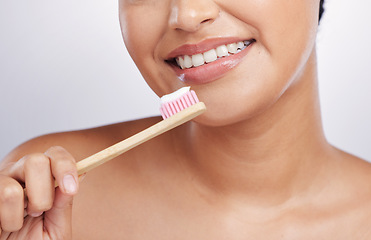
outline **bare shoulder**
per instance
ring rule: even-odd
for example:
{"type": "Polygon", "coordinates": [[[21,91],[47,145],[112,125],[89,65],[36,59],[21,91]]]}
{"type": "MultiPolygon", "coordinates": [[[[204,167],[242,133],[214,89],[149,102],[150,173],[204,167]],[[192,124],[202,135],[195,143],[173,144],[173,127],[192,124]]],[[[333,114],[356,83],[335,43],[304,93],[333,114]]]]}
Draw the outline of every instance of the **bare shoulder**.
{"type": "Polygon", "coordinates": [[[344,179],[349,181],[354,188],[363,189],[363,192],[369,193],[371,198],[371,162],[368,161],[355,156],[348,153],[342,152],[339,161],[339,168],[343,174],[344,179]]]}
{"type": "Polygon", "coordinates": [[[371,225],[371,163],[367,161],[347,153],[342,152],[338,162],[339,166],[339,170],[335,180],[338,182],[337,189],[338,194],[337,196],[339,205],[337,205],[338,209],[344,212],[348,222],[354,223],[357,227],[359,233],[361,233],[362,229],[366,232],[368,237],[371,237],[371,231],[369,230],[371,225]]]}
{"type": "Polygon", "coordinates": [[[32,139],[20,145],[10,152],[1,162],[7,163],[5,162],[16,161],[27,154],[38,153],[42,153],[52,146],[61,146],[71,153],[77,161],[97,152],[128,137],[153,124],[159,120],[158,116],[152,118],[147,118],[119,123],[86,129],[73,131],[54,133],[41,136],[32,139]]]}

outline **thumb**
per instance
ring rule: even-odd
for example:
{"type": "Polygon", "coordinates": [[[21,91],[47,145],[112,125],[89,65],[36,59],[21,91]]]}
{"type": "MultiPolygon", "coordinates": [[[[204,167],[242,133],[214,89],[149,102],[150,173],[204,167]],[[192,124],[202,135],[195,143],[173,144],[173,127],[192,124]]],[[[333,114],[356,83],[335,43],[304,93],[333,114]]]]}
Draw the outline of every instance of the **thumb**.
{"type": "Polygon", "coordinates": [[[65,194],[61,191],[59,187],[55,190],[55,196],[53,206],[49,211],[45,212],[44,219],[44,231],[48,234],[50,239],[72,239],[72,226],[71,222],[72,218],[72,210],[73,196],[65,194]]]}
{"type": "MultiPolygon", "coordinates": [[[[55,191],[55,196],[52,208],[44,214],[44,229],[45,233],[49,235],[49,239],[72,239],[72,213],[73,195],[65,193],[64,194],[58,186],[55,191]]],[[[79,176],[79,183],[86,177],[86,173],[79,176]]]]}

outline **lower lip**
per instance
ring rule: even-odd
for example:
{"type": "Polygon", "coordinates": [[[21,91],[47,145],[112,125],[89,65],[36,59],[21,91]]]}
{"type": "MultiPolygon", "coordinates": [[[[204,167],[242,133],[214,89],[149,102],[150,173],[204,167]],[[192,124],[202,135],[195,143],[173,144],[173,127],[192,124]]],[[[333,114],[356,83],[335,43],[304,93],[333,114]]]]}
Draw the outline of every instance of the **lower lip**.
{"type": "Polygon", "coordinates": [[[181,69],[177,66],[171,65],[177,76],[181,80],[187,84],[203,84],[215,81],[223,76],[229,71],[236,67],[242,60],[247,54],[253,43],[252,43],[240,52],[227,57],[221,58],[213,62],[209,63],[203,65],[198,67],[194,67],[187,69],[181,69]]]}

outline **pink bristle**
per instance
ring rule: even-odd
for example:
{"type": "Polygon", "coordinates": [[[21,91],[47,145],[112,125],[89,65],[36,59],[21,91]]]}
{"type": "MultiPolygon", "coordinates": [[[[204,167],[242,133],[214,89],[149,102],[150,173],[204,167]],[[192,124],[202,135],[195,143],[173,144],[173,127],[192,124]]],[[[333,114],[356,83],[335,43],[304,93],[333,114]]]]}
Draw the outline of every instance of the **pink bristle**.
{"type": "Polygon", "coordinates": [[[175,101],[177,100],[173,101],[174,106],[176,110],[176,112],[179,112],[181,110],[178,105],[177,101],[175,101]]]}
{"type": "Polygon", "coordinates": [[[196,103],[191,93],[189,92],[188,91],[187,96],[189,99],[191,103],[191,105],[195,104],[196,103]]]}
{"type": "Polygon", "coordinates": [[[183,95],[177,99],[170,102],[165,103],[161,105],[160,111],[163,118],[164,119],[165,119],[189,107],[199,102],[199,100],[196,94],[193,90],[191,90],[183,95]]]}
{"type": "Polygon", "coordinates": [[[163,109],[165,113],[166,118],[168,118],[170,115],[167,104],[164,106],[163,105],[163,109]]]}
{"type": "Polygon", "coordinates": [[[177,99],[176,102],[179,107],[180,111],[184,109],[184,107],[181,101],[179,100],[181,99],[177,99]]]}
{"type": "Polygon", "coordinates": [[[189,99],[187,94],[185,94],[182,98],[185,100],[187,108],[188,107],[192,105],[190,99],[189,99]]]}
{"type": "Polygon", "coordinates": [[[171,102],[169,104],[172,111],[171,110],[171,115],[175,114],[177,111],[175,108],[174,104],[175,103],[171,102]]]}
{"type": "Polygon", "coordinates": [[[181,101],[184,107],[185,108],[189,107],[188,106],[184,98],[180,98],[179,100],[181,101]]]}
{"type": "Polygon", "coordinates": [[[166,103],[165,108],[167,111],[167,112],[169,118],[172,114],[172,111],[170,107],[169,103],[166,103]]]}

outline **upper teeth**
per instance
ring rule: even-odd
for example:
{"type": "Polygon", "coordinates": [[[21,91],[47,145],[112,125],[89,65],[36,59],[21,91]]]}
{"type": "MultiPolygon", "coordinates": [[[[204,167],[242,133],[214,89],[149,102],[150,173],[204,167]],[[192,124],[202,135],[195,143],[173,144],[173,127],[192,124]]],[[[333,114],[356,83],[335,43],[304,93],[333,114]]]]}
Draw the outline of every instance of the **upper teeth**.
{"type": "Polygon", "coordinates": [[[218,46],[216,49],[212,49],[206,52],[193,55],[189,56],[189,55],[180,56],[176,57],[176,61],[179,67],[183,69],[187,69],[188,68],[201,66],[205,64],[205,63],[209,63],[214,61],[220,58],[234,54],[239,52],[246,48],[249,44],[250,46],[251,41],[241,41],[239,42],[233,43],[225,45],[218,46]]]}

